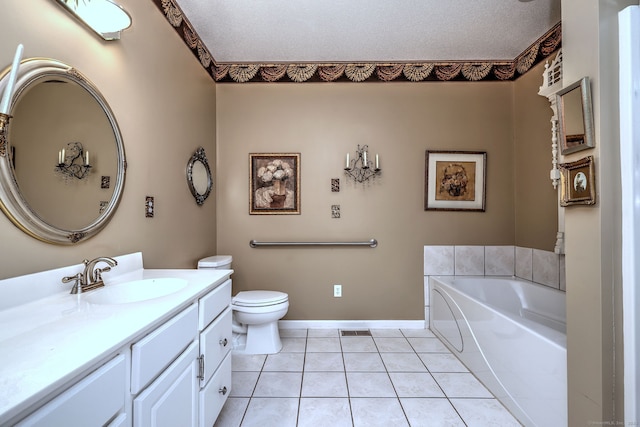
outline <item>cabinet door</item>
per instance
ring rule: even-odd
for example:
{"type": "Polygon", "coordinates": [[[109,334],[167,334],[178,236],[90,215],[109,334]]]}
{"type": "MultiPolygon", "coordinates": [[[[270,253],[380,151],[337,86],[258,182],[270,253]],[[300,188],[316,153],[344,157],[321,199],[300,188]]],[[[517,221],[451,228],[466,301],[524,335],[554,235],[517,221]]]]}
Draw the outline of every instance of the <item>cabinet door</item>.
{"type": "Polygon", "coordinates": [[[126,372],[125,356],[119,355],[61,394],[21,422],[16,426],[79,426],[104,425],[118,413],[124,409],[126,385],[125,386],[126,372]]]}
{"type": "Polygon", "coordinates": [[[131,424],[130,423],[127,413],[122,413],[124,414],[121,414],[114,420],[110,423],[109,422],[108,427],[124,427],[131,424]]]}
{"type": "Polygon", "coordinates": [[[229,352],[205,388],[200,393],[200,427],[212,427],[231,391],[231,381],[232,369],[231,362],[232,356],[229,352]]]}
{"type": "Polygon", "coordinates": [[[229,352],[232,346],[232,312],[229,306],[215,321],[200,334],[200,353],[204,358],[204,372],[200,382],[203,387],[209,380],[218,367],[220,363],[229,352]]]}
{"type": "Polygon", "coordinates": [[[135,395],[139,392],[178,356],[197,336],[197,322],[198,314],[197,305],[193,304],[132,346],[132,360],[131,393],[135,395]]]}
{"type": "Polygon", "coordinates": [[[194,341],[180,356],[176,361],[172,364],[133,401],[133,412],[134,426],[138,427],[147,426],[159,427],[194,426],[198,423],[198,363],[197,359],[199,345],[198,341],[194,341]]]}

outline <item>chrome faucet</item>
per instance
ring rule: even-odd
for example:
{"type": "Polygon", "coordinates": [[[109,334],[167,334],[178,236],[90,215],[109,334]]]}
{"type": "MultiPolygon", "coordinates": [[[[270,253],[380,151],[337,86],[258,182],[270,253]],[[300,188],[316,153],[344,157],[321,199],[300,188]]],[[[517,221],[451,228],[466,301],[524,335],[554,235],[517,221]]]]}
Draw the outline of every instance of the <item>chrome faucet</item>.
{"type": "Polygon", "coordinates": [[[83,272],[73,276],[63,277],[62,282],[65,283],[75,281],[74,285],[71,290],[71,294],[77,294],[99,288],[105,286],[102,277],[102,273],[110,271],[112,267],[116,266],[118,262],[114,259],[109,257],[99,257],[90,261],[86,259],[83,262],[85,266],[83,272]],[[102,268],[96,268],[96,264],[103,261],[109,265],[102,268]]]}

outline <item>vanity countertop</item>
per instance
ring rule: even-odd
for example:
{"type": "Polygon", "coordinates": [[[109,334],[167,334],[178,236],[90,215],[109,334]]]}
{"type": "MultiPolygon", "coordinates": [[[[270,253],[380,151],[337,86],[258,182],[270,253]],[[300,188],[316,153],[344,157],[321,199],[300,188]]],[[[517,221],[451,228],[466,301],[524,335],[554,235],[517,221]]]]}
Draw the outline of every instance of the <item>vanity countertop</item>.
{"type": "Polygon", "coordinates": [[[106,286],[135,280],[170,277],[188,280],[188,284],[180,290],[169,295],[140,302],[113,305],[91,304],[86,299],[93,291],[84,294],[70,295],[68,289],[28,303],[0,310],[0,426],[71,380],[96,368],[103,359],[129,343],[138,339],[155,327],[191,304],[198,298],[226,281],[234,270],[140,269],[111,278],[105,274],[106,286]]]}

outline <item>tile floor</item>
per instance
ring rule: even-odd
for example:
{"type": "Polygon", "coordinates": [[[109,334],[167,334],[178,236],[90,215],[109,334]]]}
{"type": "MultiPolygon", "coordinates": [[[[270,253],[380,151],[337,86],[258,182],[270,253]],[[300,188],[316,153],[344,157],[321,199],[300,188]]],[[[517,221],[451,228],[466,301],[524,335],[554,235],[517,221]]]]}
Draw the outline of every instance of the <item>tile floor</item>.
{"type": "Polygon", "coordinates": [[[232,355],[233,376],[232,391],[214,427],[285,427],[290,426],[309,427],[440,426],[521,426],[517,421],[429,330],[401,329],[385,329],[371,330],[371,337],[355,336],[341,337],[338,329],[286,329],[281,331],[283,350],[275,355],[232,355]]]}

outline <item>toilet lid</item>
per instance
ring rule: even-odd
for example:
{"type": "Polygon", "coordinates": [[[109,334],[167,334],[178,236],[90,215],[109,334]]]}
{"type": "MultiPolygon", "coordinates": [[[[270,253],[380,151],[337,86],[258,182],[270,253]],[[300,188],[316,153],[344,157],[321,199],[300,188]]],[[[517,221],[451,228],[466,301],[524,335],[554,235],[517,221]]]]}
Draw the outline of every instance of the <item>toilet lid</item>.
{"type": "Polygon", "coordinates": [[[234,296],[232,303],[236,305],[245,306],[258,306],[278,304],[288,300],[288,294],[276,291],[254,290],[252,291],[242,291],[234,296]]]}
{"type": "Polygon", "coordinates": [[[232,256],[226,255],[218,255],[216,256],[212,256],[202,259],[198,261],[198,268],[216,268],[228,264],[232,263],[232,256]]]}

